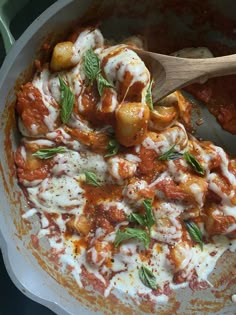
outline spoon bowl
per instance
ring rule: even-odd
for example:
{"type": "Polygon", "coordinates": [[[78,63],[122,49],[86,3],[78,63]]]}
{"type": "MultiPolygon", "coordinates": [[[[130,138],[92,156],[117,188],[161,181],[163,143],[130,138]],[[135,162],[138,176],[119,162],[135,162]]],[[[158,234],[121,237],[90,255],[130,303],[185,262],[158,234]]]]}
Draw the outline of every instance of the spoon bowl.
{"type": "MultiPolygon", "coordinates": [[[[234,74],[236,74],[236,54],[221,57],[209,58],[183,58],[159,54],[138,49],[134,51],[140,56],[152,73],[154,84],[152,88],[153,103],[157,102],[174,91],[193,83],[204,83],[210,78],[234,74]]],[[[185,97],[197,106],[198,110],[193,111],[192,116],[192,123],[194,130],[194,135],[198,138],[211,141],[215,144],[221,146],[230,156],[236,156],[236,148],[233,144],[235,140],[235,136],[222,128],[214,116],[208,110],[206,106],[203,102],[196,100],[193,96],[186,92],[182,91],[185,97]],[[202,124],[195,123],[201,118],[203,122],[202,124]]]]}

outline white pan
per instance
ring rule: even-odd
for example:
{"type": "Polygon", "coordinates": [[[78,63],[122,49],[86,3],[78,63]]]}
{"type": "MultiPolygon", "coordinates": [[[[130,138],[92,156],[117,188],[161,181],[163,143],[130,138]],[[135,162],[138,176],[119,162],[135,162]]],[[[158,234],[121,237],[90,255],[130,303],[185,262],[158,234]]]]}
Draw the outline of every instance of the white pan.
{"type": "MultiPolygon", "coordinates": [[[[80,298],[68,288],[59,283],[46,272],[34,255],[34,250],[29,246],[30,242],[27,223],[22,221],[21,216],[22,210],[27,206],[23,195],[17,183],[14,165],[14,151],[18,142],[18,136],[14,114],[15,88],[30,77],[32,64],[42,43],[47,39],[53,41],[61,35],[66,33],[75,21],[101,22],[101,28],[105,37],[118,39],[126,37],[134,33],[139,33],[151,34],[155,25],[165,20],[173,35],[162,32],[162,36],[179,39],[191,39],[192,43],[199,44],[198,32],[202,31],[203,25],[199,24],[199,29],[193,28],[191,20],[193,14],[210,14],[210,12],[199,8],[199,1],[171,1],[105,0],[98,1],[86,0],[60,0],[50,7],[40,16],[33,23],[13,46],[8,53],[0,72],[0,121],[1,125],[0,142],[0,175],[1,184],[0,189],[1,202],[0,209],[0,244],[7,270],[14,283],[22,292],[35,301],[48,307],[58,314],[90,315],[95,314],[120,314],[119,310],[116,305],[111,305],[108,300],[104,300],[95,306],[96,294],[92,295],[89,300],[80,298]],[[191,6],[186,12],[186,20],[180,19],[174,5],[179,3],[183,7],[191,6]],[[162,11],[163,4],[169,6],[169,10],[162,11]]],[[[160,306],[160,314],[193,314],[197,315],[204,314],[236,314],[236,304],[232,303],[231,297],[236,291],[236,283],[235,276],[231,273],[235,268],[235,254],[226,254],[220,261],[211,279],[215,287],[204,290],[194,292],[189,289],[179,290],[168,304],[160,306]]],[[[236,23],[236,1],[213,1],[209,0],[204,2],[201,6],[208,6],[223,14],[236,23]]],[[[236,53],[236,38],[228,40],[225,34],[212,29],[210,23],[206,26],[209,31],[202,32],[202,41],[217,42],[229,46],[232,52],[236,53]]],[[[167,52],[162,46],[164,41],[160,37],[153,40],[160,42],[160,52],[167,52]]],[[[51,274],[53,266],[48,265],[47,269],[51,274]]],[[[138,310],[131,312],[138,315],[138,310]]],[[[229,145],[233,145],[231,137],[229,145]]]]}

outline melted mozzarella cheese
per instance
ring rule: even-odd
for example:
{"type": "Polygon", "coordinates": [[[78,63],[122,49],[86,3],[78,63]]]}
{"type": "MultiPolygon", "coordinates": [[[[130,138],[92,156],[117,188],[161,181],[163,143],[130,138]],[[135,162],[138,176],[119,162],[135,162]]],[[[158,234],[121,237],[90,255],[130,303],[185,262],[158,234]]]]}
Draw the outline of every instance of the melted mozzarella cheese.
{"type": "Polygon", "coordinates": [[[53,163],[54,165],[51,170],[52,176],[45,179],[38,184],[27,188],[27,191],[29,195],[29,200],[34,203],[35,207],[40,211],[66,213],[69,211],[71,213],[81,213],[82,209],[86,202],[85,198],[83,196],[84,192],[80,185],[80,181],[84,179],[84,175],[85,171],[95,172],[99,181],[104,182],[110,180],[107,176],[107,165],[102,156],[89,151],[84,151],[80,153],[69,150],[63,153],[55,155],[53,158],[53,163]]]}
{"type": "Polygon", "coordinates": [[[48,115],[44,116],[44,122],[47,127],[51,132],[54,128],[54,125],[57,118],[59,114],[59,110],[56,105],[53,97],[50,92],[48,83],[50,75],[50,73],[48,69],[44,69],[40,74],[35,76],[32,82],[33,85],[39,90],[41,94],[42,100],[47,109],[48,109],[49,113],[48,115]]]}
{"type": "MultiPolygon", "coordinates": [[[[82,70],[82,65],[78,64],[70,70],[65,72],[61,74],[62,78],[70,88],[76,99],[78,100],[81,94],[84,89],[83,84],[84,76],[82,76],[83,71],[82,70]]],[[[58,74],[52,74],[48,79],[48,84],[50,92],[52,96],[59,105],[61,101],[61,95],[59,78],[58,74]]]]}
{"type": "Polygon", "coordinates": [[[55,142],[45,139],[36,139],[32,141],[33,140],[24,139],[23,142],[25,144],[34,144],[38,146],[43,146],[47,147],[51,148],[49,147],[53,147],[55,146],[55,142]]]}
{"type": "Polygon", "coordinates": [[[104,44],[104,39],[100,31],[97,29],[92,30],[88,29],[80,33],[74,44],[73,49],[74,53],[72,59],[75,64],[79,62],[83,56],[86,51],[90,49],[94,49],[98,47],[102,47],[104,44]]]}
{"type": "Polygon", "coordinates": [[[189,186],[189,187],[193,194],[195,198],[195,199],[200,207],[204,206],[203,205],[203,197],[204,195],[202,189],[198,184],[194,183],[189,186]]]}
{"type": "Polygon", "coordinates": [[[113,177],[119,181],[132,176],[135,174],[137,168],[137,164],[130,161],[121,157],[111,157],[108,162],[108,168],[109,172],[113,177]]]}
{"type": "Polygon", "coordinates": [[[24,146],[22,146],[20,150],[21,155],[24,160],[25,162],[26,160],[26,150],[24,146]]]}
{"type": "Polygon", "coordinates": [[[144,63],[137,54],[133,51],[129,49],[124,45],[119,45],[110,47],[103,50],[99,55],[101,60],[106,59],[106,62],[103,70],[104,70],[105,75],[109,82],[112,82],[115,87],[117,84],[121,83],[125,80],[125,76],[128,72],[132,79],[130,83],[127,87],[127,91],[134,83],[139,82],[143,83],[143,88],[141,92],[142,98],[142,102],[145,102],[146,91],[150,81],[150,74],[144,63]]]}
{"type": "Polygon", "coordinates": [[[217,179],[218,175],[216,173],[212,172],[212,173],[208,175],[208,178],[209,188],[215,193],[219,196],[220,196],[223,202],[223,204],[231,204],[231,198],[233,197],[234,193],[233,191],[223,191],[221,186],[218,184],[217,179]]]}
{"type": "Polygon", "coordinates": [[[86,202],[85,198],[83,196],[84,190],[80,187],[79,182],[80,178],[76,177],[71,177],[64,175],[58,177],[53,176],[45,179],[37,186],[27,188],[29,199],[35,206],[39,211],[45,212],[66,213],[70,213],[77,214],[81,213],[86,202]]]}
{"type": "Polygon", "coordinates": [[[30,133],[29,131],[24,125],[22,121],[21,117],[19,117],[18,122],[18,127],[21,134],[26,137],[37,137],[38,135],[38,129],[35,124],[31,124],[30,129],[30,133]]]}
{"type": "Polygon", "coordinates": [[[108,211],[112,208],[116,208],[117,210],[121,210],[127,215],[128,215],[132,212],[132,208],[127,204],[123,201],[116,201],[110,200],[106,200],[99,203],[103,205],[104,211],[108,211]]]}
{"type": "Polygon", "coordinates": [[[23,214],[22,216],[24,219],[28,219],[29,218],[38,212],[39,211],[35,208],[32,208],[30,209],[23,214]]]}
{"type": "MultiPolygon", "coordinates": [[[[174,160],[171,160],[167,162],[168,164],[168,172],[166,174],[173,178],[174,180],[175,181],[179,183],[181,182],[182,183],[186,182],[188,178],[188,174],[176,166],[176,164],[174,160]]],[[[186,168],[187,168],[187,162],[183,160],[181,160],[181,164],[186,168]]]]}
{"type": "MultiPolygon", "coordinates": [[[[73,242],[79,241],[81,237],[73,235],[70,240],[64,238],[62,233],[62,239],[58,239],[59,236],[56,235],[49,238],[50,245],[55,254],[59,253],[58,257],[60,264],[62,273],[69,267],[72,269],[72,274],[80,287],[83,287],[81,275],[82,273],[82,266],[84,267],[106,286],[104,296],[106,297],[111,293],[119,298],[126,297],[131,302],[134,298],[138,303],[142,302],[142,295],[148,296],[150,300],[158,304],[167,302],[169,297],[164,294],[158,295],[153,295],[151,289],[143,285],[139,277],[138,272],[139,268],[143,265],[152,270],[159,288],[163,289],[164,285],[169,281],[171,289],[183,288],[187,286],[187,281],[179,285],[172,284],[172,279],[174,270],[172,265],[167,258],[170,253],[168,245],[163,244],[157,246],[154,244],[151,256],[145,260],[144,257],[139,255],[140,251],[142,247],[139,242],[132,240],[120,246],[118,251],[113,257],[113,261],[111,269],[114,273],[107,285],[105,280],[98,268],[87,263],[86,256],[86,252],[85,248],[81,248],[78,255],[74,253],[74,249],[73,242]]],[[[210,273],[214,269],[216,262],[229,245],[229,240],[225,237],[219,236],[214,238],[215,243],[211,244],[204,244],[203,252],[198,245],[188,249],[186,256],[186,260],[182,262],[180,268],[183,268],[186,275],[192,271],[195,270],[200,280],[206,281],[210,273]],[[213,251],[215,255],[210,255],[213,251]]],[[[65,223],[60,214],[56,220],[61,232],[65,232],[65,223]]],[[[111,235],[107,235],[104,241],[114,241],[115,235],[113,231],[111,235]]],[[[95,239],[104,236],[104,230],[98,229],[95,239]]],[[[46,228],[42,228],[40,232],[43,237],[51,232],[46,228]]],[[[96,259],[96,253],[94,253],[94,259],[96,259]]]]}
{"type": "Polygon", "coordinates": [[[222,210],[225,215],[227,215],[232,216],[236,218],[236,206],[228,205],[229,204],[224,204],[221,206],[219,206],[219,209],[222,210]]]}
{"type": "Polygon", "coordinates": [[[46,134],[46,137],[51,140],[53,140],[57,142],[62,143],[68,147],[76,151],[85,150],[84,146],[77,140],[72,139],[70,135],[65,131],[63,127],[60,127],[53,131],[46,134]]]}
{"type": "Polygon", "coordinates": [[[215,146],[214,145],[215,152],[220,156],[221,160],[221,165],[220,165],[222,173],[227,179],[230,183],[232,185],[236,186],[236,177],[233,173],[229,171],[229,160],[226,154],[222,148],[215,146]]]}
{"type": "Polygon", "coordinates": [[[195,246],[192,250],[194,251],[195,255],[195,269],[200,280],[207,280],[207,279],[209,275],[213,270],[218,260],[227,249],[228,249],[230,241],[226,238],[223,236],[215,236],[214,239],[215,242],[213,243],[204,244],[203,249],[202,251],[199,246],[195,246]],[[214,252],[214,255],[211,255],[212,252],[214,252]]]}
{"type": "Polygon", "coordinates": [[[179,203],[162,202],[152,206],[152,210],[156,220],[156,222],[151,229],[151,234],[152,238],[160,242],[163,242],[169,244],[175,244],[178,239],[179,241],[182,236],[182,226],[180,222],[179,216],[184,210],[184,206],[179,203]]]}
{"type": "Polygon", "coordinates": [[[77,152],[69,150],[65,153],[57,154],[53,159],[54,165],[51,171],[54,176],[59,176],[64,174],[71,177],[80,175],[85,173],[85,171],[90,171],[96,173],[98,179],[103,182],[104,182],[110,179],[107,176],[107,165],[102,156],[98,154],[88,151],[77,152]]]}
{"type": "Polygon", "coordinates": [[[138,156],[131,154],[126,154],[125,157],[125,159],[131,162],[137,163],[141,162],[141,160],[138,156]]]}
{"type": "Polygon", "coordinates": [[[122,195],[126,197],[128,202],[135,202],[139,203],[141,202],[140,191],[148,188],[149,187],[146,181],[144,180],[137,180],[133,183],[129,184],[128,185],[124,187],[122,195]]]}
{"type": "Polygon", "coordinates": [[[188,136],[185,129],[183,125],[179,123],[176,123],[176,126],[168,129],[164,131],[159,134],[158,141],[152,139],[151,137],[147,136],[144,140],[142,144],[145,148],[154,150],[159,155],[160,155],[166,152],[173,146],[175,146],[176,151],[181,152],[187,146],[188,142],[188,136]]]}

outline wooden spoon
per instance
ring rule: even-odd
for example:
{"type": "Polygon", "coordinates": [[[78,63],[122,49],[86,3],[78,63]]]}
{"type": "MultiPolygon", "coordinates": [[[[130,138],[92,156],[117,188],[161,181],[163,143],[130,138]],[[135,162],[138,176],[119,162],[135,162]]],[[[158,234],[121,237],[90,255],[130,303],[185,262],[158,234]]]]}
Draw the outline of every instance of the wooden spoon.
{"type": "Polygon", "coordinates": [[[151,69],[152,75],[155,83],[152,89],[153,101],[154,103],[174,91],[182,88],[192,83],[204,83],[210,78],[223,76],[232,74],[236,74],[236,54],[220,57],[199,59],[187,58],[183,58],[155,53],[132,48],[145,62],[151,69]]]}
{"type": "MultiPolygon", "coordinates": [[[[154,85],[152,88],[152,94],[154,103],[161,99],[175,90],[180,89],[192,83],[204,83],[210,78],[228,75],[232,74],[236,74],[236,54],[220,57],[200,59],[184,58],[171,56],[135,49],[135,51],[144,61],[151,71],[154,81],[154,85]]],[[[192,121],[195,132],[195,136],[202,139],[211,141],[225,149],[227,153],[232,156],[236,156],[235,136],[221,128],[215,117],[211,114],[203,103],[195,99],[190,100],[198,106],[198,114],[193,112],[192,117],[192,121]],[[203,124],[196,124],[200,117],[203,121],[203,124]]],[[[193,97],[184,91],[185,97],[191,98],[193,97]]]]}

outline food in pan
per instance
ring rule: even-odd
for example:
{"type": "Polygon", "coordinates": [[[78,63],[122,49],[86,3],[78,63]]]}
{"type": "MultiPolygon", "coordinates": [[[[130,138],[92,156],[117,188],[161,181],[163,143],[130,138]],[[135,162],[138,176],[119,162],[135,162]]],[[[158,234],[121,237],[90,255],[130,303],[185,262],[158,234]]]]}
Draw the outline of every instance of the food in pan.
{"type": "Polygon", "coordinates": [[[138,303],[146,301],[155,308],[158,304],[168,301],[168,297],[174,290],[188,286],[203,289],[211,285],[208,278],[220,256],[227,250],[235,251],[236,225],[236,162],[221,148],[208,141],[199,141],[189,131],[191,105],[178,90],[154,105],[151,94],[153,83],[152,74],[140,57],[132,50],[132,46],[143,46],[139,38],[131,38],[120,44],[108,45],[98,28],[77,29],[66,41],[57,44],[48,63],[39,64],[32,81],[23,85],[18,93],[16,107],[22,139],[15,156],[18,179],[27,199],[29,208],[23,215],[24,220],[36,220],[40,223],[38,229],[31,237],[35,248],[40,248],[42,240],[47,240],[50,248],[49,256],[62,274],[68,269],[79,286],[89,290],[96,290],[106,297],[110,295],[123,296],[138,303]]]}

